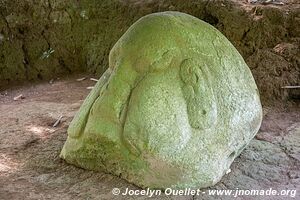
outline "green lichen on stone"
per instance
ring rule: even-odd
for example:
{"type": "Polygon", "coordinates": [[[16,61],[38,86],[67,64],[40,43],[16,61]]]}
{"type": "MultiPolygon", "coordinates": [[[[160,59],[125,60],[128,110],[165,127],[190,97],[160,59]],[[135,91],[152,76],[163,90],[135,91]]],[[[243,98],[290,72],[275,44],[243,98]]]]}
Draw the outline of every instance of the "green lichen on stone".
{"type": "Polygon", "coordinates": [[[233,161],[245,147],[258,131],[262,118],[262,111],[257,88],[250,71],[240,54],[226,38],[220,32],[210,25],[196,18],[186,14],[177,12],[164,12],[147,15],[132,25],[114,46],[109,55],[109,67],[86,99],[71,123],[68,130],[68,137],[60,156],[70,163],[88,169],[108,172],[117,175],[141,187],[160,188],[182,188],[186,187],[195,188],[211,186],[219,181],[229,168],[233,161]]]}

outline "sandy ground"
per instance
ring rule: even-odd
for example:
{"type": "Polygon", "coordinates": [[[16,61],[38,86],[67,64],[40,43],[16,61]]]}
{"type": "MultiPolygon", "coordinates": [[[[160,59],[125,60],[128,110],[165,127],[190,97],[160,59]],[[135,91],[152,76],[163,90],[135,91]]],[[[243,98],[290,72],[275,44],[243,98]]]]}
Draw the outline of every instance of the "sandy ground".
{"type": "MultiPolygon", "coordinates": [[[[47,82],[8,89],[0,92],[0,199],[104,199],[148,199],[144,196],[133,197],[125,196],[114,196],[110,191],[116,187],[124,191],[128,187],[134,190],[138,188],[115,176],[99,172],[93,172],[74,167],[66,163],[58,157],[67,135],[66,130],[72,118],[89,91],[86,87],[91,86],[96,83],[87,79],[80,82],[75,80],[85,75],[81,75],[55,81],[51,84],[47,82]],[[13,98],[21,93],[26,98],[14,102],[13,98]],[[54,122],[62,115],[62,121],[57,127],[53,127],[54,122]]],[[[229,196],[209,196],[205,194],[198,196],[184,196],[180,197],[170,196],[157,196],[153,199],[280,199],[300,199],[300,107],[295,105],[280,109],[269,107],[264,107],[265,115],[262,126],[257,136],[235,161],[232,166],[229,174],[223,177],[222,181],[211,188],[218,189],[267,189],[271,188],[279,190],[284,189],[294,190],[298,189],[296,197],[278,195],[273,197],[243,196],[236,198],[229,196]]]]}

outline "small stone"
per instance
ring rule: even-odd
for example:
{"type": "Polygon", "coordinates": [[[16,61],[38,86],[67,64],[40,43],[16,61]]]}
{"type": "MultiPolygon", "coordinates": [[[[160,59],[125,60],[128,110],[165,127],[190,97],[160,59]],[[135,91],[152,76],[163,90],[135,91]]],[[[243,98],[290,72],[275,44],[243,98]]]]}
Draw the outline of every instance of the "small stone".
{"type": "Polygon", "coordinates": [[[226,174],[229,174],[231,171],[230,167],[226,172],[226,174]]]}
{"type": "Polygon", "coordinates": [[[85,19],[86,20],[90,19],[89,18],[86,10],[82,10],[80,13],[81,18],[85,19]]]}
{"type": "Polygon", "coordinates": [[[292,179],[298,179],[299,177],[299,172],[295,171],[289,171],[288,174],[289,178],[292,179]]]}

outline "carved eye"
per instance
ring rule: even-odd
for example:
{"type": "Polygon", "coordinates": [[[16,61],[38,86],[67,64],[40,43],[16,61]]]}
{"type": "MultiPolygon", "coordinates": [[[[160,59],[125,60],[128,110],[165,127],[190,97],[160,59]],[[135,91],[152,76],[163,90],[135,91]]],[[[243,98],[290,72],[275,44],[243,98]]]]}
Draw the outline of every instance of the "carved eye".
{"type": "Polygon", "coordinates": [[[195,85],[198,79],[195,66],[191,63],[190,59],[185,59],[187,60],[183,60],[181,65],[180,70],[181,79],[187,84],[191,85],[195,85]]]}
{"type": "Polygon", "coordinates": [[[207,129],[211,127],[216,124],[217,118],[217,106],[216,101],[210,80],[209,70],[205,66],[201,66],[198,62],[193,59],[186,59],[181,62],[180,68],[180,74],[181,78],[185,85],[182,88],[186,101],[189,120],[190,125],[194,128],[199,129],[207,129]]]}

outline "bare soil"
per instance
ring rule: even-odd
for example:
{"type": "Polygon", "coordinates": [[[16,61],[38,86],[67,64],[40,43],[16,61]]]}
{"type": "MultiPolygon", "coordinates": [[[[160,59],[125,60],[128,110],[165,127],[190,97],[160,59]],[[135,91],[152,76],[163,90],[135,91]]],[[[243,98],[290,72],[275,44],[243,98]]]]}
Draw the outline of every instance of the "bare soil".
{"type": "Polygon", "coordinates": [[[281,86],[300,85],[300,0],[281,0],[285,5],[272,4],[273,1],[261,0],[254,1],[246,0],[184,0],[125,0],[101,0],[101,4],[94,0],[77,1],[59,0],[36,1],[0,0],[0,86],[7,87],[12,84],[36,80],[49,80],[58,75],[76,73],[84,71],[100,76],[108,67],[108,54],[112,47],[130,26],[141,17],[151,13],[172,10],[179,11],[190,14],[211,24],[224,34],[242,55],[250,68],[256,81],[264,104],[281,98],[281,86]]]}
{"type": "MultiPolygon", "coordinates": [[[[230,173],[223,177],[222,181],[210,189],[297,189],[297,196],[293,198],[289,196],[274,196],[256,197],[244,196],[234,199],[300,199],[300,102],[276,101],[282,97],[281,87],[288,85],[299,85],[300,41],[300,5],[299,0],[283,0],[284,6],[256,4],[251,4],[247,1],[234,0],[226,1],[200,1],[188,0],[184,3],[180,0],[163,0],[158,2],[147,0],[120,0],[99,2],[90,0],[84,1],[67,1],[63,0],[35,1],[0,0],[0,88],[10,88],[0,91],[0,199],[100,199],[147,199],[147,197],[114,196],[110,191],[116,187],[125,192],[125,188],[138,189],[137,187],[119,178],[109,174],[84,170],[66,163],[58,156],[67,136],[67,128],[74,115],[89,92],[86,88],[95,84],[86,73],[55,80],[52,84],[48,82],[32,83],[33,80],[45,81],[62,74],[67,74],[83,70],[99,76],[108,66],[108,53],[112,46],[128,27],[139,18],[149,13],[167,10],[177,10],[191,14],[215,26],[230,40],[243,56],[250,68],[258,85],[264,106],[264,118],[260,131],[232,165],[230,173]],[[32,82],[21,86],[8,86],[16,81],[25,81],[32,82]],[[52,126],[60,116],[64,116],[56,128],[52,126]],[[13,98],[21,94],[26,98],[14,101],[13,98]],[[86,80],[79,82],[75,80],[85,76],[86,80]]],[[[203,195],[182,197],[168,196],[153,197],[153,199],[233,199],[233,196],[211,196],[203,195]]]]}
{"type": "MultiPolygon", "coordinates": [[[[78,75],[55,81],[51,84],[47,82],[8,89],[0,92],[0,174],[0,199],[112,199],[130,199],[128,196],[114,196],[110,191],[117,186],[123,191],[128,187],[134,190],[138,188],[115,176],[103,173],[84,170],[65,163],[59,156],[60,151],[67,136],[67,128],[72,118],[89,92],[86,88],[95,84],[87,75],[78,75]],[[61,123],[56,127],[52,126],[60,116],[63,116],[61,123]],[[26,98],[15,101],[12,99],[21,94],[26,98]],[[76,81],[76,78],[87,77],[84,81],[76,81]]],[[[300,194],[300,105],[294,104],[280,108],[268,107],[264,108],[265,115],[262,126],[256,137],[235,161],[232,166],[229,174],[223,177],[222,181],[211,188],[220,189],[270,189],[297,189],[300,194]]],[[[180,197],[170,196],[160,196],[153,199],[233,199],[225,196],[204,196],[188,196],[180,197]]],[[[288,199],[292,197],[280,196],[275,197],[264,197],[263,199],[288,199]]],[[[239,199],[261,199],[263,198],[243,196],[239,199]]],[[[131,199],[146,199],[148,197],[140,196],[131,199]]],[[[299,193],[294,199],[300,198],[299,193]]]]}

